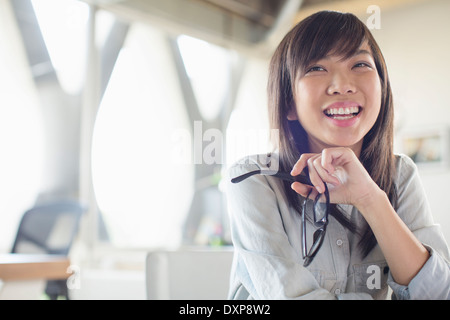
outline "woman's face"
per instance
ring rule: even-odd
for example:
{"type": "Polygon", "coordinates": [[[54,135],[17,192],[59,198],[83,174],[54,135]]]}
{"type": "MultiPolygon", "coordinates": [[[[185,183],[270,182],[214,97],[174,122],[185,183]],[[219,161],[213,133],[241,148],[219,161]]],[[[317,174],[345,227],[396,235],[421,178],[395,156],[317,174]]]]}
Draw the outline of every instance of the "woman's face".
{"type": "Polygon", "coordinates": [[[323,148],[340,146],[351,147],[359,157],[364,137],[375,123],[381,108],[381,83],[370,48],[366,42],[359,49],[355,55],[345,60],[341,57],[330,55],[310,65],[297,77],[294,95],[295,109],[287,116],[291,120],[298,119],[307,133],[311,152],[321,152],[323,148]]]}

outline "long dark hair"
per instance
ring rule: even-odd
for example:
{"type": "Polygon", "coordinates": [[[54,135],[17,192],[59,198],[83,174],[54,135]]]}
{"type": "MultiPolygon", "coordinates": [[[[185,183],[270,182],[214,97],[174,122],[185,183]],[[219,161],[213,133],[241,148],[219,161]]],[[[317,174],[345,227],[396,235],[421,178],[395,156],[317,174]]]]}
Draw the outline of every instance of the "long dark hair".
{"type": "MultiPolygon", "coordinates": [[[[269,118],[271,129],[278,129],[277,141],[272,141],[279,151],[280,170],[290,171],[302,153],[309,153],[307,134],[298,121],[288,121],[288,114],[294,106],[295,79],[308,65],[325,57],[330,54],[345,57],[350,57],[358,50],[363,43],[367,42],[370,47],[377,69],[382,89],[381,106],[378,117],[374,125],[364,138],[360,158],[362,164],[381,189],[385,191],[394,207],[396,200],[396,191],[393,179],[395,168],[393,149],[393,120],[394,116],[392,96],[386,65],[380,49],[368,28],[354,14],[329,11],[321,11],[310,16],[299,23],[286,35],[277,48],[270,62],[268,82],[268,96],[269,118]]],[[[339,210],[338,206],[333,205],[332,214],[341,224],[353,231],[361,234],[360,247],[364,257],[376,246],[376,240],[368,224],[362,230],[358,230],[339,210]]],[[[284,191],[290,205],[300,212],[300,197],[291,189],[289,184],[285,182],[284,191]]]]}

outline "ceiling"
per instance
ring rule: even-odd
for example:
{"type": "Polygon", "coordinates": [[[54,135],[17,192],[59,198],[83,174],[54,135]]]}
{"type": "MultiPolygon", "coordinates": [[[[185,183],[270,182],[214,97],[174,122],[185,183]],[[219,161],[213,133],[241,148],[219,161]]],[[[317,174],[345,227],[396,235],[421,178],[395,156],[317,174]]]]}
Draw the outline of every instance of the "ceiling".
{"type": "MultiPolygon", "coordinates": [[[[158,26],[173,34],[187,34],[226,47],[236,49],[244,53],[263,56],[269,55],[287,31],[297,22],[313,12],[324,9],[353,12],[357,15],[366,14],[367,7],[373,4],[374,0],[163,0],[83,0],[86,2],[114,13],[119,17],[129,20],[138,20],[158,26]]],[[[379,0],[375,2],[384,10],[424,0],[379,0]]]]}
{"type": "Polygon", "coordinates": [[[170,34],[186,34],[229,48],[252,54],[263,55],[270,53],[274,45],[271,43],[278,43],[281,37],[291,27],[303,0],[165,0],[83,0],[86,2],[96,6],[101,9],[107,10],[126,20],[142,21],[164,29],[170,34]]]}

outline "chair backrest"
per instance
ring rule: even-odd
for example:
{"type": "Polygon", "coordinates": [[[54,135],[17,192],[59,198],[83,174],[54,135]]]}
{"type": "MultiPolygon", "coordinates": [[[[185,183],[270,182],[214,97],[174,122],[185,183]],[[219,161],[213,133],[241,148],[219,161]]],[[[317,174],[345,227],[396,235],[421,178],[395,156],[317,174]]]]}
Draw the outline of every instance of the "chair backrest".
{"type": "Polygon", "coordinates": [[[79,222],[83,213],[87,210],[77,201],[59,201],[35,206],[24,213],[19,226],[18,230],[11,252],[14,253],[40,253],[68,255],[72,243],[78,231],[79,222]]]}
{"type": "Polygon", "coordinates": [[[210,250],[192,250],[162,251],[152,252],[148,253],[146,261],[146,286],[148,299],[197,300],[223,300],[227,298],[229,286],[229,279],[233,255],[232,249],[224,249],[216,250],[212,249],[210,250]]]}

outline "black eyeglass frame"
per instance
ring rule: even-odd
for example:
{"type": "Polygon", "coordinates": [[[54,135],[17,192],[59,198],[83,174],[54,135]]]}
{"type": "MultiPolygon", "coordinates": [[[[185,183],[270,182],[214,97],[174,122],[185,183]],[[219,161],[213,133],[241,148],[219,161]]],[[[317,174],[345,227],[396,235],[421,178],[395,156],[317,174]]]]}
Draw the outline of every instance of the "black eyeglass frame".
{"type": "Polygon", "coordinates": [[[314,226],[318,228],[313,235],[313,243],[308,253],[307,247],[306,226],[306,204],[312,191],[309,192],[303,203],[302,210],[301,224],[302,230],[302,256],[304,260],[304,267],[307,267],[313,260],[315,256],[318,252],[322,245],[325,237],[326,232],[326,228],[328,224],[328,215],[330,211],[330,202],[328,189],[325,183],[325,190],[323,194],[325,195],[326,207],[325,213],[322,218],[318,219],[317,216],[316,210],[315,210],[317,202],[320,201],[322,194],[318,194],[314,200],[313,213],[313,218],[314,226]]]}
{"type": "Polygon", "coordinates": [[[242,181],[250,177],[251,176],[258,174],[277,177],[278,178],[286,181],[293,182],[300,182],[307,185],[314,186],[313,185],[308,176],[301,174],[302,175],[293,176],[289,173],[271,170],[262,170],[258,169],[258,170],[251,171],[242,175],[239,176],[231,179],[232,184],[233,183],[237,183],[242,181]]]}
{"type": "MultiPolygon", "coordinates": [[[[307,267],[313,260],[323,243],[325,236],[328,223],[328,215],[330,211],[330,201],[328,188],[325,182],[325,190],[324,192],[326,204],[326,210],[324,215],[318,220],[315,208],[318,201],[320,201],[322,194],[318,194],[314,200],[313,212],[314,224],[317,228],[313,235],[313,243],[308,253],[307,247],[306,232],[306,204],[313,190],[309,192],[302,205],[301,223],[302,233],[302,256],[304,260],[304,267],[307,267]]],[[[289,173],[271,170],[264,170],[258,169],[231,179],[231,183],[238,183],[256,174],[267,175],[273,176],[286,181],[293,182],[297,181],[308,185],[313,186],[308,176],[304,174],[293,176],[289,173]]]]}

